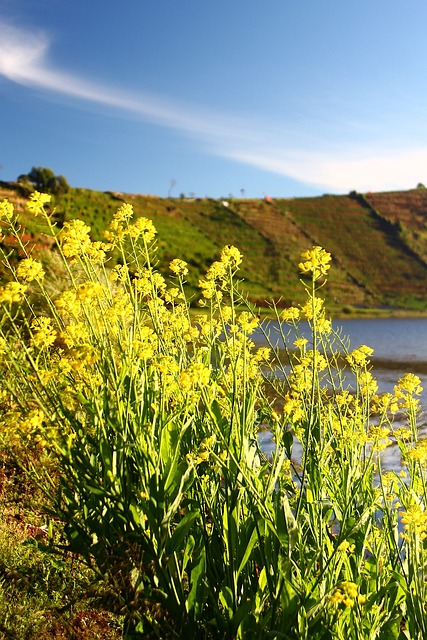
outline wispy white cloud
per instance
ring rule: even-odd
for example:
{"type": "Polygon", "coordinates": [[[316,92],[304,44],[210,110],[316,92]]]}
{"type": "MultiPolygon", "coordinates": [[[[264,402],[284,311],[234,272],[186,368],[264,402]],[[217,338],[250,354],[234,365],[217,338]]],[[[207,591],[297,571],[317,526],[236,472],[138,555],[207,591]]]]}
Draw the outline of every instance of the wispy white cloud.
{"type": "Polygon", "coordinates": [[[332,153],[309,151],[286,151],[270,149],[266,153],[261,150],[253,151],[235,151],[233,155],[237,160],[268,171],[291,177],[297,181],[339,193],[345,193],[351,190],[365,191],[406,189],[415,187],[419,182],[424,181],[427,168],[427,147],[407,149],[401,148],[386,150],[370,148],[339,151],[332,153]]]}
{"type": "MultiPolygon", "coordinates": [[[[141,92],[133,92],[95,82],[54,68],[48,58],[50,42],[46,33],[28,32],[0,21],[0,75],[18,84],[57,93],[110,108],[125,114],[133,114],[148,122],[175,130],[198,140],[206,152],[297,180],[303,183],[338,192],[345,192],[351,189],[364,190],[382,190],[415,186],[422,178],[422,173],[427,166],[427,146],[408,149],[401,145],[386,149],[382,146],[345,145],[344,141],[332,148],[328,140],[319,138],[313,139],[312,148],[308,145],[306,132],[294,130],[282,124],[275,129],[261,120],[253,121],[233,115],[187,105],[141,92]]],[[[317,122],[317,129],[322,130],[322,122],[317,122]]]]}

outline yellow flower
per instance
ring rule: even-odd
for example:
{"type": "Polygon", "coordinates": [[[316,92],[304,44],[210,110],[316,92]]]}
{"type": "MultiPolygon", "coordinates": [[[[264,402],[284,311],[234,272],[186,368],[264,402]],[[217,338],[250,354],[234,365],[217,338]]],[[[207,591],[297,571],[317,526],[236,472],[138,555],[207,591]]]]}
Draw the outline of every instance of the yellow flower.
{"type": "Polygon", "coordinates": [[[32,258],[27,258],[22,260],[19,264],[17,268],[17,278],[25,282],[30,282],[34,280],[42,280],[45,274],[42,264],[32,258]]]}
{"type": "Polygon", "coordinates": [[[288,308],[287,308],[282,311],[280,315],[280,319],[285,322],[291,322],[298,321],[300,318],[300,312],[299,308],[292,306],[288,308]]]}
{"type": "Polygon", "coordinates": [[[427,464],[427,439],[423,439],[418,441],[414,447],[407,452],[408,459],[416,461],[423,465],[427,464]]]}
{"type": "Polygon", "coordinates": [[[215,294],[216,288],[215,284],[213,280],[199,280],[199,286],[202,290],[202,294],[204,298],[209,299],[211,299],[215,294]]]}
{"type": "Polygon", "coordinates": [[[80,322],[70,324],[65,328],[67,329],[60,334],[65,343],[69,348],[85,345],[89,342],[89,333],[87,328],[84,324],[80,322]]]}
{"type": "Polygon", "coordinates": [[[130,204],[123,203],[119,208],[113,215],[113,219],[120,223],[126,222],[130,220],[132,218],[133,214],[133,206],[130,204]]]}
{"type": "Polygon", "coordinates": [[[53,345],[56,339],[57,335],[56,331],[52,327],[50,319],[46,317],[39,317],[34,319],[31,325],[31,327],[33,330],[32,342],[35,347],[40,349],[47,348],[53,345]]]}
{"type": "Polygon", "coordinates": [[[152,220],[144,217],[141,217],[136,220],[134,224],[128,227],[128,233],[130,237],[136,239],[142,236],[145,242],[148,244],[152,242],[157,232],[152,220]]]}
{"type": "Polygon", "coordinates": [[[250,313],[245,311],[240,314],[238,318],[238,322],[245,333],[250,335],[255,330],[258,325],[260,320],[257,316],[254,316],[250,313]]]}
{"type": "Polygon", "coordinates": [[[294,346],[302,351],[304,351],[305,346],[308,344],[308,340],[305,338],[299,338],[294,341],[294,346]]]}
{"type": "MultiPolygon", "coordinates": [[[[115,281],[126,282],[129,280],[129,269],[127,265],[123,265],[117,264],[119,265],[114,266],[109,275],[111,281],[115,281]]],[[[136,277],[139,277],[138,273],[136,277]]]]}
{"type": "Polygon", "coordinates": [[[209,281],[222,280],[226,277],[227,273],[226,264],[225,262],[215,261],[209,268],[206,273],[206,279],[209,281]]]}
{"type": "Polygon", "coordinates": [[[361,345],[346,356],[346,359],[353,368],[360,367],[364,367],[369,361],[367,357],[373,355],[373,349],[365,345],[361,345]]]}
{"type": "Polygon", "coordinates": [[[14,207],[12,203],[11,203],[6,199],[4,199],[0,204],[0,219],[3,220],[10,222],[14,214],[14,207]]]}
{"type": "Polygon", "coordinates": [[[28,286],[15,282],[8,282],[4,287],[0,287],[0,301],[8,303],[16,302],[20,302],[28,286]]]}
{"type": "Polygon", "coordinates": [[[65,223],[61,232],[60,237],[63,252],[66,257],[71,257],[80,256],[86,253],[92,243],[89,236],[90,227],[81,220],[75,219],[65,223]]]}
{"type": "Polygon", "coordinates": [[[312,320],[316,318],[318,322],[320,319],[324,317],[324,300],[319,297],[314,298],[310,297],[308,301],[302,306],[301,310],[302,312],[308,320],[312,320]]]}
{"type": "Polygon", "coordinates": [[[221,253],[221,262],[230,267],[235,268],[242,262],[242,255],[238,249],[232,245],[228,245],[224,247],[221,253]]]}
{"type": "Polygon", "coordinates": [[[51,201],[51,195],[38,192],[39,191],[34,191],[30,196],[26,204],[26,207],[29,212],[34,214],[36,217],[40,214],[44,214],[44,206],[51,201]]]}
{"type": "Polygon", "coordinates": [[[376,381],[370,372],[366,371],[361,371],[358,378],[360,387],[362,394],[366,396],[370,395],[374,395],[378,389],[378,385],[376,381]]]}
{"type": "Polygon", "coordinates": [[[327,335],[331,333],[332,331],[332,323],[330,319],[322,318],[318,318],[317,325],[317,329],[318,333],[324,334],[327,335]]]}
{"type": "Polygon", "coordinates": [[[416,535],[425,534],[427,529],[427,512],[424,511],[419,504],[413,504],[408,506],[406,511],[400,513],[401,521],[404,526],[405,533],[403,537],[407,537],[408,533],[413,533],[416,535]]]}
{"type": "Polygon", "coordinates": [[[419,377],[411,373],[409,373],[404,376],[398,380],[398,384],[395,388],[395,392],[398,397],[399,392],[405,392],[409,394],[414,394],[418,395],[424,390],[421,386],[421,381],[419,377]]]}
{"type": "Polygon", "coordinates": [[[179,276],[184,276],[188,274],[188,267],[186,262],[182,260],[178,259],[173,259],[175,260],[172,260],[169,266],[170,270],[174,273],[179,276]]]}
{"type": "Polygon", "coordinates": [[[343,540],[337,548],[337,552],[352,554],[355,550],[355,544],[350,542],[346,540],[343,540]]]}
{"type": "Polygon", "coordinates": [[[73,290],[69,290],[63,292],[55,302],[55,305],[59,311],[61,311],[64,315],[77,317],[81,311],[81,304],[77,296],[77,293],[73,290]]]}
{"type": "Polygon", "coordinates": [[[312,249],[302,253],[301,257],[302,259],[298,266],[302,273],[307,274],[311,273],[314,280],[318,280],[321,276],[325,276],[330,267],[331,254],[327,252],[320,246],[313,246],[312,249]]]}
{"type": "Polygon", "coordinates": [[[356,601],[360,604],[364,604],[366,600],[365,596],[358,594],[358,588],[356,584],[352,582],[348,581],[342,581],[337,587],[332,594],[329,599],[329,605],[342,605],[345,607],[353,607],[356,601]]]}

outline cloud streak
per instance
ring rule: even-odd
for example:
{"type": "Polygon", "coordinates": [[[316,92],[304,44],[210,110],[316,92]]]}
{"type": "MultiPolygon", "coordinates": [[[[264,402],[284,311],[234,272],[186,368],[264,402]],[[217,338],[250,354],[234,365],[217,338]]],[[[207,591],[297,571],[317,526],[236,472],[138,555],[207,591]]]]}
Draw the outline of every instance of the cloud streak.
{"type": "MultiPolygon", "coordinates": [[[[337,192],[343,192],[353,189],[362,191],[407,188],[419,182],[420,172],[427,164],[427,147],[405,149],[400,145],[393,148],[357,147],[345,148],[343,143],[332,150],[327,140],[313,140],[314,151],[297,142],[307,136],[299,136],[297,131],[282,125],[275,130],[261,121],[255,122],[225,113],[185,105],[148,94],[132,92],[94,82],[53,68],[48,59],[50,43],[45,33],[33,34],[0,21],[0,75],[15,83],[29,87],[62,94],[72,98],[108,107],[123,114],[131,114],[157,126],[166,127],[197,140],[206,152],[308,184],[337,192]]],[[[321,122],[316,127],[321,130],[321,122]]]]}

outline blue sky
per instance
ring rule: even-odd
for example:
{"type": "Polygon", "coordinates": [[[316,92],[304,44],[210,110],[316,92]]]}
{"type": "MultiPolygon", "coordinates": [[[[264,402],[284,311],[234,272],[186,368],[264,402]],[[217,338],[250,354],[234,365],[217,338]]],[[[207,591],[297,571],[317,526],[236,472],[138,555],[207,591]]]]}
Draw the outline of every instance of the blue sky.
{"type": "Polygon", "coordinates": [[[201,0],[39,0],[0,0],[0,180],[12,180],[36,166],[46,166],[65,176],[71,185],[104,190],[177,196],[181,193],[213,197],[296,196],[412,188],[427,180],[427,2],[423,0],[201,0]]]}

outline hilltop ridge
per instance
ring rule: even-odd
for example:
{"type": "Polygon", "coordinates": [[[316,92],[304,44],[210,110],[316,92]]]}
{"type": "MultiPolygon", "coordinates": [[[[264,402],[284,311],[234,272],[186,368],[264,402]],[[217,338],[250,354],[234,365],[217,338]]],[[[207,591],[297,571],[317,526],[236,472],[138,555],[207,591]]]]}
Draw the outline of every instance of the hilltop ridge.
{"type": "MultiPolygon", "coordinates": [[[[237,245],[244,257],[241,273],[248,299],[263,307],[267,299],[284,306],[302,301],[298,264],[301,252],[315,244],[321,245],[333,255],[333,265],[323,295],[337,313],[376,308],[399,309],[409,311],[427,311],[427,189],[421,188],[404,191],[294,198],[217,200],[208,198],[172,198],[71,188],[68,192],[54,197],[55,217],[59,226],[71,218],[80,217],[91,227],[94,239],[102,239],[103,231],[117,208],[124,202],[132,204],[136,215],[152,219],[158,231],[157,261],[159,270],[166,273],[168,264],[175,256],[186,260],[190,265],[189,284],[196,292],[198,280],[225,244],[237,245]]],[[[24,213],[25,195],[20,184],[1,182],[0,199],[7,198],[21,210],[24,231],[37,243],[40,232],[31,218],[24,213]]]]}

